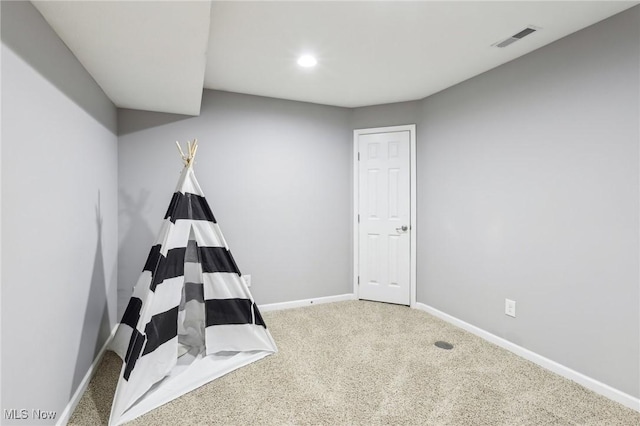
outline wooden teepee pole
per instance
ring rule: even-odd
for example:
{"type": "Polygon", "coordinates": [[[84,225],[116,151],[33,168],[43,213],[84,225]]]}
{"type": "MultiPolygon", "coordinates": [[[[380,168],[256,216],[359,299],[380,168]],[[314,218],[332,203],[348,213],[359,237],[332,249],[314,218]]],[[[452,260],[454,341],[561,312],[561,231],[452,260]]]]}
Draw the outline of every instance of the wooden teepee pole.
{"type": "Polygon", "coordinates": [[[187,141],[187,149],[188,155],[185,154],[181,147],[180,143],[176,140],[176,144],[179,151],[182,159],[186,167],[189,167],[193,165],[195,157],[197,150],[197,138],[192,141],[187,141]]]}

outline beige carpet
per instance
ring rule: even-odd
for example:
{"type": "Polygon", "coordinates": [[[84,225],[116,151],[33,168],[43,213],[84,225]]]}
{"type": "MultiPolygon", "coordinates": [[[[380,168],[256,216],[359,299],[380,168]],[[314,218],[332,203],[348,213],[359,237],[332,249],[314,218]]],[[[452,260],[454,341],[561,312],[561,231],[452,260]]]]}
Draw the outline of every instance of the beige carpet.
{"type": "MultiPolygon", "coordinates": [[[[204,386],[133,421],[129,425],[376,425],[382,424],[441,425],[640,425],[640,414],[594,393],[492,344],[423,312],[400,306],[360,301],[349,301],[267,313],[263,315],[279,347],[280,352],[204,386]],[[453,343],[454,349],[446,351],[433,346],[438,339],[453,343]]],[[[69,423],[75,425],[106,424],[121,362],[113,353],[107,353],[69,423]]]]}

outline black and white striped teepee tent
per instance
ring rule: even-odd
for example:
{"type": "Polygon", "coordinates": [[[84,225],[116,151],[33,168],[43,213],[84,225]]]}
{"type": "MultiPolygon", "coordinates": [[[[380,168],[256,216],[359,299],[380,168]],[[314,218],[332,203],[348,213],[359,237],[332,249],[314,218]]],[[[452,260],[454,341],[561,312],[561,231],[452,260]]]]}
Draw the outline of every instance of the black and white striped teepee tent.
{"type": "Polygon", "coordinates": [[[129,421],[200,386],[232,371],[276,352],[277,348],[239,271],[194,174],[192,166],[197,144],[188,143],[188,155],[184,155],[179,146],[185,165],[155,244],[152,248],[114,338],[110,348],[124,360],[112,407],[109,425],[116,425],[129,421]]]}

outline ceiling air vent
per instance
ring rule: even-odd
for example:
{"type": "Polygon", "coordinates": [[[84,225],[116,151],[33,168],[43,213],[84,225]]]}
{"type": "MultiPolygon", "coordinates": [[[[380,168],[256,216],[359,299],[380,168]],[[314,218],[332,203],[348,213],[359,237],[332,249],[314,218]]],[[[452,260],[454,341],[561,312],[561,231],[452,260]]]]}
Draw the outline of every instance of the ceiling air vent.
{"type": "Polygon", "coordinates": [[[514,35],[506,39],[499,42],[493,44],[492,46],[496,47],[503,48],[523,38],[540,29],[539,27],[532,26],[528,26],[528,27],[514,35]]]}

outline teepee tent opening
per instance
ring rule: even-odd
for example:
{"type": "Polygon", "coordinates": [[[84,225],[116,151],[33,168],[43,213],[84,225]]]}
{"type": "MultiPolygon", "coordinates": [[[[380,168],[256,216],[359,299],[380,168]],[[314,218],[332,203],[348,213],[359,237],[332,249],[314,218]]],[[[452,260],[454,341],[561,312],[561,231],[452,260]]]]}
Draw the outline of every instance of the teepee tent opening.
{"type": "Polygon", "coordinates": [[[277,348],[238,268],[194,174],[193,164],[198,144],[196,140],[187,144],[187,155],[177,145],[185,165],[167,211],[157,239],[151,250],[114,338],[110,347],[124,360],[114,399],[109,424],[116,425],[129,421],[206,383],[232,371],[276,352],[277,348]]]}

